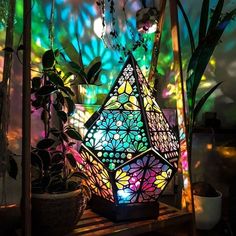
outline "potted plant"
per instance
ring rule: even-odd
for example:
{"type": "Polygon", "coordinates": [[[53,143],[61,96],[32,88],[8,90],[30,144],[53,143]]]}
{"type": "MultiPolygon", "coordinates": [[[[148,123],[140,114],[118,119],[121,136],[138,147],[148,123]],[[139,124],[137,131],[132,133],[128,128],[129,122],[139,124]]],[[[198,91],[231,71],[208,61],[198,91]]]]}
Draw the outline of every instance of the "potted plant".
{"type": "MultiPolygon", "coordinates": [[[[224,2],[224,0],[218,0],[218,1],[209,21],[209,0],[204,0],[202,6],[199,29],[199,37],[197,46],[195,47],[194,39],[190,25],[186,15],[179,0],[178,3],[182,11],[186,21],[190,37],[190,41],[192,50],[192,54],[189,60],[187,71],[186,87],[187,93],[187,137],[189,158],[189,162],[191,166],[192,152],[192,145],[193,129],[194,129],[197,116],[207,100],[222,82],[218,83],[214,86],[201,98],[197,102],[197,93],[203,75],[213,53],[225,29],[236,14],[236,8],[225,14],[222,13],[224,2]]],[[[221,200],[222,194],[207,183],[201,183],[193,184],[194,203],[196,222],[197,228],[201,228],[208,229],[214,226],[220,218],[221,208],[221,200]],[[202,221],[207,218],[202,214],[207,214],[208,219],[210,216],[215,214],[215,222],[206,226],[207,222],[202,221]],[[206,203],[208,201],[215,205],[211,207],[206,203]],[[210,208],[213,212],[209,212],[210,208]]]]}
{"type": "Polygon", "coordinates": [[[0,235],[5,234],[3,235],[9,234],[12,229],[18,226],[19,221],[20,217],[20,210],[18,205],[14,202],[10,202],[7,196],[7,191],[9,191],[8,176],[13,179],[16,180],[18,170],[16,162],[14,158],[15,154],[9,149],[8,136],[9,117],[10,109],[10,99],[11,75],[13,52],[13,36],[15,13],[15,0],[11,0],[9,1],[1,1],[0,4],[0,27],[3,25],[5,28],[6,34],[5,38],[4,59],[2,78],[0,81],[0,151],[1,149],[0,158],[0,220],[0,235]]]}
{"type": "MultiPolygon", "coordinates": [[[[50,49],[43,54],[42,61],[43,70],[41,76],[32,78],[32,112],[41,112],[40,116],[44,126],[44,138],[38,141],[35,147],[32,147],[31,159],[32,165],[32,217],[33,233],[41,235],[63,235],[72,229],[78,221],[82,214],[90,197],[90,191],[86,184],[86,177],[78,164],[82,164],[80,156],[74,147],[75,143],[72,140],[81,140],[80,134],[74,128],[67,124],[68,117],[72,115],[76,106],[72,100],[73,92],[66,84],[72,74],[71,72],[65,73],[60,69],[57,59],[60,54],[59,50],[54,51],[50,49]]],[[[76,65],[71,62],[68,65],[76,65]]],[[[82,73],[78,69],[76,73],[82,73]]]]}

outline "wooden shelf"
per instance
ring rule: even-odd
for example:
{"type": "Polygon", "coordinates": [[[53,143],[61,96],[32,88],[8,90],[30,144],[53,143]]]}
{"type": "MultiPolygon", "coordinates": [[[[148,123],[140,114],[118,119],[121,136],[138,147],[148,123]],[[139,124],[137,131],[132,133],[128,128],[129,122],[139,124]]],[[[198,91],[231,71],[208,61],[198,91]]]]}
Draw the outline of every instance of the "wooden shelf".
{"type": "Polygon", "coordinates": [[[163,229],[175,227],[181,225],[185,225],[191,226],[192,219],[192,215],[190,213],[182,211],[170,206],[160,202],[160,208],[159,215],[158,219],[154,219],[134,221],[114,222],[110,221],[110,220],[95,213],[89,209],[85,211],[82,217],[76,227],[72,233],[68,234],[68,236],[86,235],[87,236],[109,235],[130,236],[135,235],[139,235],[145,233],[156,231],[163,231],[163,229]]]}

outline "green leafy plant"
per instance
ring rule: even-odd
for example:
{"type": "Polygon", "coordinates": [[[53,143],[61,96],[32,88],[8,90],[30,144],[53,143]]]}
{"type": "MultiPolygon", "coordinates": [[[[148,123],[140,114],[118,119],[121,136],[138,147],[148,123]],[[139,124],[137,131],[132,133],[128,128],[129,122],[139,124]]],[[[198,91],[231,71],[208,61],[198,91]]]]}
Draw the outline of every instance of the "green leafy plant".
{"type": "MultiPolygon", "coordinates": [[[[60,68],[57,59],[59,58],[60,54],[58,50],[47,50],[42,57],[42,62],[43,70],[41,76],[32,78],[32,112],[41,112],[41,119],[44,125],[44,138],[40,140],[32,150],[31,156],[32,160],[32,192],[35,193],[45,193],[43,192],[54,193],[72,191],[84,186],[84,180],[86,180],[86,176],[79,167],[78,163],[82,164],[82,160],[79,154],[74,147],[74,143],[73,140],[81,140],[80,134],[72,127],[67,123],[68,119],[73,113],[75,109],[75,105],[72,98],[74,94],[70,87],[66,85],[66,83],[71,75],[82,73],[79,68],[76,67],[74,71],[69,70],[64,73],[60,68]]],[[[69,62],[70,66],[73,62],[69,62]]]]}
{"type": "Polygon", "coordinates": [[[188,112],[187,121],[188,146],[190,161],[191,164],[191,156],[192,138],[193,130],[197,116],[201,110],[205,103],[211,95],[218,87],[222,82],[218,83],[202,96],[198,102],[197,99],[197,94],[200,83],[201,85],[201,80],[207,66],[215,49],[219,42],[222,35],[229,24],[236,14],[236,8],[224,14],[223,15],[222,11],[224,4],[224,0],[218,0],[217,4],[214,10],[212,10],[211,17],[209,17],[209,11],[210,0],[203,0],[201,11],[198,42],[196,48],[193,35],[189,21],[179,0],[178,3],[186,21],[187,28],[190,36],[190,42],[192,50],[192,54],[189,60],[187,71],[186,87],[187,91],[187,98],[188,112]]]}

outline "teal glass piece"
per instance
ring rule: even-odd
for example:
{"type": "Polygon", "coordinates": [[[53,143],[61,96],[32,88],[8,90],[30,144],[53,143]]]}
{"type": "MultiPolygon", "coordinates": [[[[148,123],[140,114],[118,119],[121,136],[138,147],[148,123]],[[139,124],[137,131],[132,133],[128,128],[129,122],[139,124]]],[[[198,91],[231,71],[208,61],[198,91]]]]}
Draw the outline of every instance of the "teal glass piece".
{"type": "Polygon", "coordinates": [[[117,169],[126,162],[131,160],[142,153],[151,149],[155,149],[163,159],[166,159],[173,167],[177,168],[178,151],[179,145],[176,137],[174,133],[171,129],[164,115],[156,101],[152,95],[148,84],[132,54],[128,59],[99,111],[99,115],[90,128],[84,140],[84,144],[92,151],[108,169],[113,170],[117,169]]]}

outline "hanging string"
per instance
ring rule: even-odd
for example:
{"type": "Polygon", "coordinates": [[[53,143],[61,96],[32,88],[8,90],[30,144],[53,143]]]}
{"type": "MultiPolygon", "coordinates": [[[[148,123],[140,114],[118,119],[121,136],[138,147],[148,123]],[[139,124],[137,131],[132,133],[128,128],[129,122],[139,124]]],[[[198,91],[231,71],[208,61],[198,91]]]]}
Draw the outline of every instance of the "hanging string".
{"type": "Polygon", "coordinates": [[[50,48],[53,49],[54,41],[54,18],[55,4],[55,0],[52,0],[51,5],[52,3],[50,16],[49,29],[49,36],[50,44],[50,48]]]}

